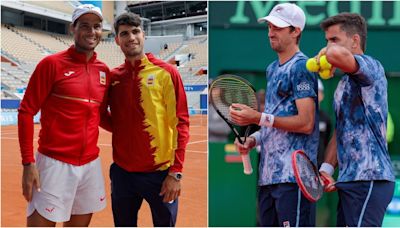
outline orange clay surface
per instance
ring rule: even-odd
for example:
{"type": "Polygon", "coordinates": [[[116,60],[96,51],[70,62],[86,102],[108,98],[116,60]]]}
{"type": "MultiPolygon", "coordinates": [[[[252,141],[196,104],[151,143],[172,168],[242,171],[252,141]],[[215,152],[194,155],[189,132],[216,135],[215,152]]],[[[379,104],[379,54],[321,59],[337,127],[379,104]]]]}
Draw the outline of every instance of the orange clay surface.
{"type": "MultiPolygon", "coordinates": [[[[184,178],[182,182],[182,190],[179,205],[177,222],[176,226],[197,227],[202,227],[207,226],[207,120],[206,115],[191,116],[190,133],[190,141],[187,146],[184,167],[184,178]]],[[[18,226],[26,226],[26,209],[27,203],[23,197],[21,185],[22,171],[18,140],[17,126],[1,126],[1,226],[13,227],[18,226]]],[[[109,167],[112,162],[111,134],[100,128],[100,134],[98,143],[100,150],[107,194],[107,207],[102,211],[94,214],[90,226],[114,226],[112,216],[110,193],[109,167]]],[[[153,226],[150,211],[148,204],[144,202],[140,211],[138,225],[141,226],[153,226]]],[[[37,143],[37,136],[41,125],[36,124],[35,127],[35,136],[34,141],[37,143]]],[[[35,150],[38,144],[34,144],[35,150]]],[[[57,224],[58,227],[63,224],[57,224]]]]}

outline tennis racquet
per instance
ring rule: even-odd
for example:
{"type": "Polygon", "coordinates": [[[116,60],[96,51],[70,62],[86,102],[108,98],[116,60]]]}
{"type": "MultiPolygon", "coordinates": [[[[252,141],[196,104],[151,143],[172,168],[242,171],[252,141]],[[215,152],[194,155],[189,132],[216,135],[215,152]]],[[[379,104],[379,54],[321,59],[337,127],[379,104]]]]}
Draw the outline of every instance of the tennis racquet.
{"type": "MultiPolygon", "coordinates": [[[[213,81],[210,87],[210,99],[212,104],[216,111],[232,130],[235,136],[241,144],[244,144],[248,135],[249,135],[251,129],[251,125],[247,126],[245,132],[244,137],[243,141],[238,131],[235,127],[239,127],[230,119],[229,112],[230,106],[234,103],[244,104],[258,111],[259,109],[259,104],[254,87],[246,80],[240,77],[233,75],[229,74],[225,74],[218,77],[213,81]]],[[[249,154],[241,155],[242,159],[244,168],[244,173],[249,175],[253,172],[249,154]]]]}
{"type": "Polygon", "coordinates": [[[323,184],[325,180],[321,178],[318,171],[316,167],[305,153],[305,152],[301,150],[297,150],[292,153],[292,165],[297,184],[305,197],[312,202],[318,201],[322,196],[324,188],[323,184]]]}

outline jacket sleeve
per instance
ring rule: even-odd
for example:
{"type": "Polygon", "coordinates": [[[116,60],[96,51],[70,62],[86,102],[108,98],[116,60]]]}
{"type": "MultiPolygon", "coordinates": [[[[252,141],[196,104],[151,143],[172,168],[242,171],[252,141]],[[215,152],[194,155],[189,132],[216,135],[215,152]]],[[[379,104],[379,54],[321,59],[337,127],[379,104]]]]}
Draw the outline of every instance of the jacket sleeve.
{"type": "Polygon", "coordinates": [[[33,153],[33,142],[34,128],[33,117],[38,113],[46,99],[51,91],[55,76],[55,67],[53,63],[48,59],[50,58],[45,58],[38,64],[29,81],[24,97],[21,102],[20,106],[18,110],[18,130],[20,149],[23,164],[33,162],[35,161],[33,153]]]}
{"type": "Polygon", "coordinates": [[[107,89],[105,92],[103,100],[100,107],[100,127],[110,132],[112,132],[112,123],[111,114],[108,108],[109,106],[109,92],[111,85],[110,80],[111,82],[111,75],[110,71],[108,71],[107,84],[107,89]]]}
{"type": "MultiPolygon", "coordinates": [[[[169,122],[174,122],[173,120],[174,118],[176,123],[177,138],[174,163],[170,168],[170,172],[182,172],[183,168],[183,164],[185,156],[185,151],[189,138],[189,117],[187,103],[186,95],[182,81],[179,73],[174,67],[171,71],[171,77],[173,84],[173,91],[169,91],[169,87],[166,88],[167,92],[167,99],[171,99],[171,102],[167,102],[167,110],[168,108],[168,104],[175,103],[175,116],[169,115],[168,118],[169,122]],[[168,96],[168,94],[175,94],[175,96],[168,96]]],[[[172,113],[169,110],[168,112],[170,114],[172,113]]]]}

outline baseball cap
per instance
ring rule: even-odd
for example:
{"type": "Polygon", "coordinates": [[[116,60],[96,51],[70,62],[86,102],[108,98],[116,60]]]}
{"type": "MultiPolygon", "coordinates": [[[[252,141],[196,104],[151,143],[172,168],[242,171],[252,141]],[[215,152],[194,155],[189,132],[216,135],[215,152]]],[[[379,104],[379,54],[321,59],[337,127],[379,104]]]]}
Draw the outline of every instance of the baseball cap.
{"type": "Polygon", "coordinates": [[[290,26],[298,27],[303,31],[305,24],[306,18],[304,13],[302,9],[296,5],[292,3],[283,3],[276,5],[269,14],[268,16],[261,18],[258,19],[258,22],[265,22],[267,21],[278,27],[282,28],[290,26]]]}
{"type": "Polygon", "coordinates": [[[102,13],[100,9],[100,8],[93,6],[95,5],[89,4],[83,4],[75,8],[75,9],[72,15],[72,24],[81,16],[85,14],[91,13],[97,15],[102,21],[103,19],[102,13]]]}

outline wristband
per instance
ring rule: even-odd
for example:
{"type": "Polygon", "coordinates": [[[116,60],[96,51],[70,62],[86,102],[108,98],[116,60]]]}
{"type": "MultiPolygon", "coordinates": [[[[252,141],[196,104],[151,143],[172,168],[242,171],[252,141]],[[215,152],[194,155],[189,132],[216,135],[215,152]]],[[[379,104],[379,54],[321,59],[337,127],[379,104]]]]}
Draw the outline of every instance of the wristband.
{"type": "Polygon", "coordinates": [[[334,172],[334,168],[331,164],[327,163],[324,162],[321,166],[319,170],[320,172],[323,171],[330,175],[331,176],[332,176],[334,172]]]}
{"type": "Polygon", "coordinates": [[[272,127],[274,122],[274,115],[270,114],[262,113],[259,124],[257,125],[261,126],[272,127]]]}

